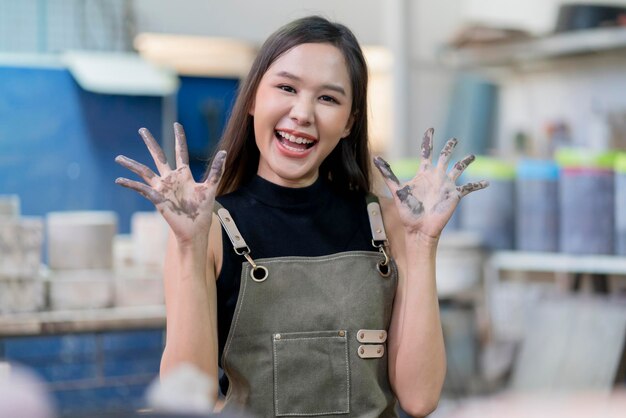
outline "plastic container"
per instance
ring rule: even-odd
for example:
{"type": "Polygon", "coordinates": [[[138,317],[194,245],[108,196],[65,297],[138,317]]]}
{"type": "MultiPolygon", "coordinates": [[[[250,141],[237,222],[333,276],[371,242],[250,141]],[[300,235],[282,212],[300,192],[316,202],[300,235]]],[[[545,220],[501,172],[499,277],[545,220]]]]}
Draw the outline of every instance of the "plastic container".
{"type": "Polygon", "coordinates": [[[454,231],[444,235],[440,240],[437,252],[436,274],[437,278],[437,291],[439,298],[453,298],[458,295],[467,294],[479,288],[483,272],[484,252],[481,246],[481,239],[476,234],[465,231],[454,231]]]}
{"type": "Polygon", "coordinates": [[[489,249],[510,249],[514,248],[515,218],[514,190],[515,182],[515,168],[512,164],[493,158],[480,156],[466,170],[459,184],[488,180],[491,184],[485,189],[469,194],[462,199],[460,205],[460,229],[475,232],[480,236],[484,246],[489,249]]]}
{"type": "Polygon", "coordinates": [[[560,213],[559,236],[559,247],[562,252],[573,254],[614,254],[615,216],[614,165],[616,153],[595,153],[589,150],[577,149],[561,149],[556,155],[557,162],[561,168],[559,186],[559,209],[560,213]]]}
{"type": "Polygon", "coordinates": [[[559,237],[558,233],[559,219],[558,192],[559,167],[555,162],[542,160],[522,160],[517,164],[516,191],[516,249],[523,251],[531,251],[554,252],[558,251],[559,237]]]}
{"type": "Polygon", "coordinates": [[[75,269],[79,270],[94,269],[111,269],[113,265],[113,240],[117,232],[118,222],[117,213],[110,211],[68,211],[66,212],[49,212],[46,219],[48,264],[51,269],[75,269]]]}
{"type": "Polygon", "coordinates": [[[615,221],[616,225],[615,248],[615,253],[622,256],[626,255],[626,153],[621,153],[616,157],[615,166],[615,221]]]}

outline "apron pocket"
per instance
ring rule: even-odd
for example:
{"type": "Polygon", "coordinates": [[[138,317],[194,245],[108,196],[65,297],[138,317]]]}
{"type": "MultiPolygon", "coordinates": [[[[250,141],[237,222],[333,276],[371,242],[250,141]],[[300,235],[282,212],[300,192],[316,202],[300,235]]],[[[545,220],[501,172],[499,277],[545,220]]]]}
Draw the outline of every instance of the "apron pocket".
{"type": "Polygon", "coordinates": [[[347,331],[339,330],[335,331],[325,331],[273,334],[274,387],[274,403],[276,416],[305,415],[309,416],[322,415],[346,414],[350,412],[350,391],[347,331]]]}

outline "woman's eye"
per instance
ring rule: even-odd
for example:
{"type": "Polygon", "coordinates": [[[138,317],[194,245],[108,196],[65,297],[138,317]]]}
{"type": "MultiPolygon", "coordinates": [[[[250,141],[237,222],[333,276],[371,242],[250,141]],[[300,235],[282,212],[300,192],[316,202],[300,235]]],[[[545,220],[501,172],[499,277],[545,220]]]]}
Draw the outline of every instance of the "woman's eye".
{"type": "Polygon", "coordinates": [[[293,93],[295,92],[295,89],[292,87],[288,85],[281,85],[277,87],[281,88],[280,89],[286,92],[293,93]]]}
{"type": "Polygon", "coordinates": [[[321,100],[326,102],[335,103],[339,103],[334,97],[326,95],[324,95],[320,97],[321,100]]]}

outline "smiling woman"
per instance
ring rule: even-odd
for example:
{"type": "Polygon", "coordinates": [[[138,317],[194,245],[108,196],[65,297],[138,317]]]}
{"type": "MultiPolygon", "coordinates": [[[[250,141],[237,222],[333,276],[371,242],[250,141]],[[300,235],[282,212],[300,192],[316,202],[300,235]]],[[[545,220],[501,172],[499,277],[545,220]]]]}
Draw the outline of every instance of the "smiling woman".
{"type": "Polygon", "coordinates": [[[342,139],[348,136],[353,119],[351,115],[352,96],[349,76],[341,50],[330,44],[306,43],[297,46],[285,53],[272,64],[260,81],[250,114],[254,117],[254,128],[256,143],[260,153],[258,175],[278,185],[300,187],[312,185],[318,176],[318,168],[342,139]]]}
{"type": "Polygon", "coordinates": [[[176,168],[171,168],[148,130],[139,130],[158,169],[158,175],[142,164],[120,156],[118,162],[140,176],[145,183],[119,178],[118,183],[137,191],[152,201],[171,227],[165,270],[167,339],[161,367],[162,376],[184,363],[192,363],[217,381],[219,364],[226,372],[220,382],[227,408],[244,407],[258,416],[349,416],[396,417],[396,400],[413,416],[426,416],[436,407],[445,375],[445,357],[435,281],[435,257],[438,238],[462,196],[486,186],[485,181],[457,187],[455,182],[474,156],[468,156],[446,172],[457,139],[450,139],[442,151],[437,164],[432,164],[432,128],[422,138],[420,172],[403,185],[380,156],[374,160],[394,198],[380,199],[371,193],[367,119],[367,67],[355,36],[344,26],[316,16],[294,21],[274,33],[263,45],[239,94],[234,109],[205,181],[196,184],[189,171],[185,135],[181,125],[175,124],[176,168]]]}

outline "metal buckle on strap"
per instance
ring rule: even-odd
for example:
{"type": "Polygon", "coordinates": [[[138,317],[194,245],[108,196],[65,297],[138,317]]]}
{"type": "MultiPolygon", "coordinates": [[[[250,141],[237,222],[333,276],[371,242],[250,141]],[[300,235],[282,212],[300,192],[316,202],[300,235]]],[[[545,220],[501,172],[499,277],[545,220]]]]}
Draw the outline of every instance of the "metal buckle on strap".
{"type": "Polygon", "coordinates": [[[268,276],[268,270],[266,267],[257,265],[250,255],[251,250],[246,243],[227,209],[220,207],[217,211],[217,215],[229,238],[233,246],[235,253],[239,255],[243,255],[252,266],[250,273],[251,278],[256,282],[262,282],[266,280],[268,276]]]}
{"type": "Polygon", "coordinates": [[[387,277],[390,275],[391,271],[389,264],[390,258],[387,252],[388,242],[382,217],[380,205],[377,201],[371,201],[367,206],[368,215],[372,234],[372,245],[380,251],[384,255],[384,260],[378,263],[377,264],[377,269],[382,277],[387,277]]]}

